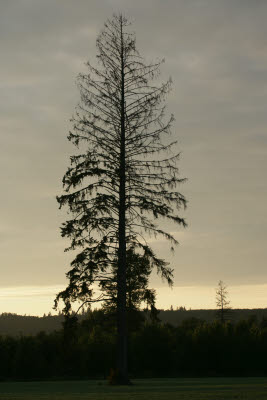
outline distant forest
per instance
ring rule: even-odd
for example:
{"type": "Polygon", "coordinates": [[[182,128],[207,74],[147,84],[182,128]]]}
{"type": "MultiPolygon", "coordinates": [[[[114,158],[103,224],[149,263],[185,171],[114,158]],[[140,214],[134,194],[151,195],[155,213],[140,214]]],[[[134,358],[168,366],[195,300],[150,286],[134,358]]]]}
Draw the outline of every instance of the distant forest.
{"type": "MultiPolygon", "coordinates": [[[[54,315],[49,314],[42,317],[21,315],[10,313],[2,313],[0,316],[0,335],[18,336],[19,335],[35,335],[41,332],[50,333],[62,329],[62,325],[64,321],[64,317],[62,314],[54,315]]],[[[210,323],[217,319],[218,310],[203,309],[197,310],[186,310],[183,306],[175,310],[159,310],[158,318],[163,323],[167,323],[175,326],[179,326],[186,320],[190,320],[195,319],[201,321],[210,323]]],[[[260,322],[263,320],[267,319],[267,308],[262,309],[231,309],[227,314],[226,319],[234,324],[242,320],[246,320],[251,319],[260,322]]],[[[79,315],[78,319],[82,320],[87,318],[89,312],[85,312],[79,315]]]]}
{"type": "MultiPolygon", "coordinates": [[[[215,310],[181,310],[170,310],[160,311],[158,317],[133,310],[128,315],[129,347],[129,366],[130,376],[138,378],[193,376],[267,376],[267,309],[241,310],[232,310],[223,323],[218,317],[215,310]]],[[[64,319],[63,315],[38,317],[22,316],[11,314],[1,314],[0,319],[1,332],[0,337],[0,380],[38,380],[107,378],[112,375],[112,370],[116,357],[116,314],[101,310],[96,310],[80,315],[78,319],[74,316],[64,319]]]]}
{"type": "MultiPolygon", "coordinates": [[[[186,310],[182,308],[175,310],[161,310],[158,315],[151,315],[147,312],[130,311],[128,316],[129,344],[129,367],[131,376],[143,378],[154,377],[201,376],[267,376],[267,309],[239,310],[231,310],[223,323],[218,316],[215,310],[186,310]]],[[[74,315],[65,319],[63,315],[37,317],[3,313],[0,317],[0,380],[28,380],[108,378],[115,361],[116,347],[116,314],[99,309],[82,313],[77,319],[74,315]]]]}

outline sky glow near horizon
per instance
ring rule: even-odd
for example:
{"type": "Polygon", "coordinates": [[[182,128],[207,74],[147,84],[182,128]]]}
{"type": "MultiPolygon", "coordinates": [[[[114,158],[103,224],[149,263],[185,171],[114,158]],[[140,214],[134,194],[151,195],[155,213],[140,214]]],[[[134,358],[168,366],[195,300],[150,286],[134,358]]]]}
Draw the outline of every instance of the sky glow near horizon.
{"type": "Polygon", "coordinates": [[[232,307],[267,307],[267,245],[267,188],[266,184],[267,158],[267,2],[260,0],[165,0],[90,0],[46,0],[0,1],[1,95],[0,102],[0,176],[1,186],[0,209],[0,311],[42,315],[51,311],[55,287],[63,288],[66,283],[65,274],[74,255],[63,251],[69,242],[60,237],[60,225],[66,218],[66,212],[58,210],[55,196],[62,193],[61,180],[69,164],[69,157],[75,150],[66,139],[71,126],[69,122],[80,96],[74,82],[79,72],[85,71],[84,63],[88,60],[95,62],[95,41],[106,19],[121,11],[134,21],[132,28],[137,38],[137,47],[147,62],[164,57],[166,61],[162,68],[162,78],[172,76],[173,89],[166,101],[168,112],[173,112],[176,119],[173,129],[173,138],[177,140],[182,153],[179,165],[182,175],[189,181],[178,188],[189,200],[188,208],[184,215],[189,227],[184,230],[172,225],[165,225],[166,230],[173,232],[180,244],[173,255],[169,251],[169,245],[162,239],[149,238],[150,242],[161,257],[166,259],[174,270],[176,290],[169,290],[153,272],[150,287],[156,287],[158,292],[158,307],[183,306],[194,308],[213,308],[215,287],[220,279],[228,286],[232,307]]]}
{"type": "MultiPolygon", "coordinates": [[[[63,285],[54,285],[52,286],[29,286],[0,288],[0,313],[5,312],[11,313],[41,316],[48,313],[57,314],[62,308],[62,303],[56,312],[53,308],[54,300],[57,293],[66,287],[63,285]]],[[[216,309],[216,304],[215,300],[216,292],[216,288],[209,286],[187,286],[179,287],[175,286],[172,288],[167,287],[161,288],[156,288],[158,294],[156,303],[157,309],[170,309],[171,305],[175,309],[182,306],[188,309],[216,309]]],[[[266,298],[267,284],[261,284],[257,285],[246,285],[234,286],[227,288],[231,308],[266,308],[266,298]]],[[[96,304],[94,307],[100,307],[96,304]]],[[[73,310],[77,309],[76,305],[73,310]]]]}

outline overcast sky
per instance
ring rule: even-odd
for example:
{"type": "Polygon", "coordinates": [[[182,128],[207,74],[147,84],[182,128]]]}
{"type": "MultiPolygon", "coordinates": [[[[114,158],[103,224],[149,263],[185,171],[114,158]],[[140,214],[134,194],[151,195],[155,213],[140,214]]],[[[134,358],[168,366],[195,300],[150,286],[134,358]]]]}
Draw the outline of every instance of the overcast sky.
{"type": "MultiPolygon", "coordinates": [[[[0,208],[0,311],[24,312],[33,314],[51,306],[54,291],[64,286],[71,255],[63,251],[67,244],[60,236],[59,228],[65,217],[64,212],[59,211],[55,196],[62,193],[61,179],[69,163],[68,156],[74,152],[66,137],[71,126],[69,120],[79,99],[79,94],[75,84],[77,73],[85,71],[84,62],[95,60],[95,41],[106,19],[121,11],[133,21],[132,29],[136,32],[138,49],[148,62],[164,57],[166,61],[162,68],[162,77],[173,76],[173,89],[167,101],[169,111],[174,113],[176,118],[173,135],[178,141],[182,156],[179,164],[181,175],[189,179],[179,190],[190,200],[185,215],[189,226],[185,231],[170,226],[180,244],[173,256],[168,253],[168,245],[162,240],[155,243],[158,254],[168,259],[175,270],[175,287],[170,295],[173,306],[212,307],[214,300],[210,293],[221,278],[235,292],[233,306],[267,307],[267,291],[263,290],[267,281],[267,209],[266,171],[267,164],[267,1],[263,0],[67,0],[0,0],[0,86],[0,173],[1,185],[0,208]],[[25,303],[20,299],[24,296],[28,299],[25,303]],[[42,295],[46,299],[41,305],[42,295]]],[[[153,276],[151,285],[159,288],[159,305],[167,306],[166,299],[167,293],[160,279],[153,276]]]]}

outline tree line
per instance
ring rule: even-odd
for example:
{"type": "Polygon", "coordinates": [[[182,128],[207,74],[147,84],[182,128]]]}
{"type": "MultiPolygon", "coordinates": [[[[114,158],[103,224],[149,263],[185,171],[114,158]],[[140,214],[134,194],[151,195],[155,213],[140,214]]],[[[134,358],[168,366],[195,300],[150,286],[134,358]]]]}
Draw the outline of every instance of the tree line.
{"type": "MultiPolygon", "coordinates": [[[[254,318],[239,321],[235,324],[218,320],[207,322],[194,318],[186,319],[178,326],[144,318],[143,314],[132,312],[128,320],[129,334],[129,375],[136,377],[168,377],[191,376],[232,376],[265,375],[267,371],[266,361],[267,353],[267,319],[258,320],[254,318]]],[[[62,329],[49,333],[41,332],[33,336],[0,336],[0,376],[1,380],[14,379],[20,380],[57,379],[86,379],[95,378],[106,379],[112,374],[110,368],[116,359],[116,315],[103,310],[97,310],[89,313],[86,319],[79,321],[74,317],[66,318],[62,329]]]]}
{"type": "MultiPolygon", "coordinates": [[[[5,336],[23,336],[36,335],[42,331],[48,333],[61,330],[64,319],[64,314],[52,315],[45,315],[41,317],[25,315],[20,315],[9,313],[2,313],[0,316],[0,335],[5,336]]],[[[186,320],[194,318],[202,321],[203,322],[211,323],[220,318],[218,310],[213,309],[205,309],[191,310],[181,306],[176,308],[172,307],[168,310],[159,309],[157,315],[159,320],[164,324],[168,323],[174,326],[179,326],[186,320]]],[[[263,319],[267,319],[267,308],[263,309],[231,309],[227,316],[228,320],[235,324],[242,320],[253,319],[260,321],[263,319]]],[[[78,314],[79,321],[86,318],[88,313],[87,311],[78,314]]],[[[144,311],[139,312],[144,313],[144,311]]]]}

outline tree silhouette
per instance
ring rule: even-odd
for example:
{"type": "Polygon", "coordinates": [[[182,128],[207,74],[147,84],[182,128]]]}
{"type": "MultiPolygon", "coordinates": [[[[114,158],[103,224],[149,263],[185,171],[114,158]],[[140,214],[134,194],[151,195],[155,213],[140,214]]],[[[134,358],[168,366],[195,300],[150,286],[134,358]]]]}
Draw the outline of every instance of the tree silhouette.
{"type": "Polygon", "coordinates": [[[223,282],[223,281],[220,280],[218,283],[218,286],[216,290],[216,306],[218,307],[218,311],[217,314],[219,317],[222,323],[224,323],[226,315],[228,314],[230,309],[229,304],[230,306],[230,302],[227,298],[228,294],[227,288],[223,282]]]}
{"type": "MultiPolygon", "coordinates": [[[[153,268],[149,258],[143,255],[141,255],[135,252],[134,248],[130,247],[126,253],[126,306],[127,310],[137,311],[140,310],[141,304],[144,304],[152,310],[155,306],[155,300],[156,294],[154,289],[148,289],[149,277],[153,268]]],[[[117,284],[116,280],[117,272],[117,263],[115,263],[113,275],[115,279],[108,281],[107,280],[102,282],[102,291],[106,292],[109,297],[104,303],[104,307],[110,310],[116,309],[117,301],[117,284]]]]}
{"type": "Polygon", "coordinates": [[[88,73],[78,75],[78,81],[81,97],[81,101],[72,120],[74,129],[69,133],[68,139],[82,151],[70,157],[71,165],[63,178],[65,193],[57,198],[60,207],[67,206],[73,216],[62,225],[61,235],[71,239],[71,246],[65,250],[78,250],[67,275],[69,283],[66,289],[57,295],[55,307],[61,298],[65,304],[64,313],[70,313],[71,303],[79,300],[83,304],[93,302],[106,302],[115,296],[117,313],[118,348],[117,365],[117,383],[128,383],[127,360],[127,328],[126,323],[127,301],[127,287],[129,291],[131,274],[127,273],[127,250],[132,249],[162,276],[172,286],[173,271],[164,260],[158,258],[147,241],[147,234],[161,235],[170,241],[172,246],[178,242],[171,234],[159,228],[154,219],[165,218],[186,227],[184,219],[177,215],[177,210],[186,207],[186,200],[182,194],[176,190],[176,186],[185,180],[180,178],[176,162],[180,155],[171,151],[175,143],[169,139],[173,116],[166,119],[162,103],[171,86],[170,80],[158,86],[151,85],[149,81],[158,76],[161,61],[146,65],[136,48],[135,35],[129,31],[129,21],[121,15],[115,16],[107,22],[96,43],[98,51],[98,67],[87,63],[88,73]]]}

